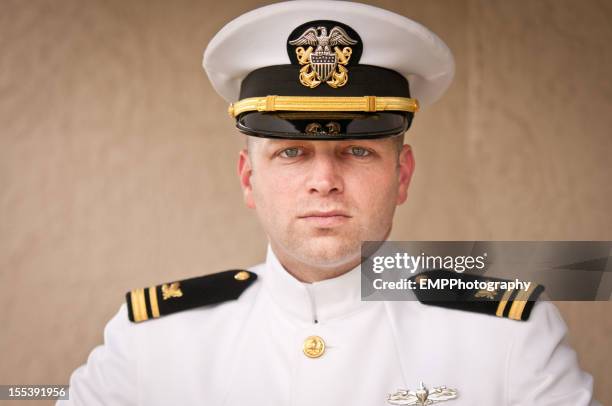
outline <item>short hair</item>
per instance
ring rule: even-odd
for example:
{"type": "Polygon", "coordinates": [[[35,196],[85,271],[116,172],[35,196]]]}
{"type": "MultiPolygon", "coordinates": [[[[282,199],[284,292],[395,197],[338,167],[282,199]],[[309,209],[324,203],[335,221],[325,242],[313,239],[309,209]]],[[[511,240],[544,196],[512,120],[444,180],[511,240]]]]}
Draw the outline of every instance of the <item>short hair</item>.
{"type": "Polygon", "coordinates": [[[393,141],[397,151],[398,157],[402,150],[404,143],[405,136],[405,132],[402,133],[397,135],[395,135],[391,137],[393,141]]]}

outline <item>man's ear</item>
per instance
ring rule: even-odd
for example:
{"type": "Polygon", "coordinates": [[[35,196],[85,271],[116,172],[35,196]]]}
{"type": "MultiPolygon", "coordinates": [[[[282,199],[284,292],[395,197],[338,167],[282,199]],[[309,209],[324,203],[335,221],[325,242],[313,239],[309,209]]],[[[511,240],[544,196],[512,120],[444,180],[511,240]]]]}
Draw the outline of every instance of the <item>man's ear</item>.
{"type": "Polygon", "coordinates": [[[412,152],[412,148],[408,145],[403,145],[402,149],[399,155],[399,160],[398,164],[399,168],[398,174],[399,178],[397,199],[396,204],[399,205],[403,204],[407,198],[407,192],[415,167],[415,161],[412,152]]]}
{"type": "Polygon", "coordinates": [[[248,149],[244,149],[240,151],[238,163],[238,173],[240,181],[241,186],[243,191],[243,195],[244,201],[247,207],[253,209],[255,208],[255,203],[253,197],[253,193],[251,179],[252,171],[253,173],[251,160],[248,154],[248,149]]]}

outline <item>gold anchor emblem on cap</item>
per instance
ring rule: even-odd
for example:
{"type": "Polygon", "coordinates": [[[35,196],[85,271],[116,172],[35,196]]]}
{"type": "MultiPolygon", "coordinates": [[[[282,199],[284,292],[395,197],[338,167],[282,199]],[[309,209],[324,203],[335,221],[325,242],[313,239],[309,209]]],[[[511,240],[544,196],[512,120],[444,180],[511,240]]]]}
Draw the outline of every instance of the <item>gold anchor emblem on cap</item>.
{"type": "Polygon", "coordinates": [[[387,395],[387,403],[394,405],[408,405],[423,406],[454,399],[458,397],[457,390],[448,388],[444,386],[435,387],[430,390],[421,382],[419,387],[420,388],[414,391],[408,390],[398,390],[396,393],[387,395]]]}
{"type": "Polygon", "coordinates": [[[325,348],[325,343],[321,337],[317,336],[310,336],[305,339],[303,347],[303,352],[307,357],[312,358],[317,358],[324,354],[325,348]]]}
{"type": "Polygon", "coordinates": [[[348,71],[346,67],[352,54],[352,48],[348,46],[339,48],[344,45],[355,45],[358,41],[351,38],[343,28],[335,26],[328,32],[325,26],[312,27],[305,30],[299,38],[289,41],[290,45],[298,46],[295,50],[298,61],[301,66],[299,77],[300,84],[313,89],[323,82],[327,83],[331,88],[343,87],[348,81],[348,71]],[[304,46],[309,46],[305,50],[304,46]]]}

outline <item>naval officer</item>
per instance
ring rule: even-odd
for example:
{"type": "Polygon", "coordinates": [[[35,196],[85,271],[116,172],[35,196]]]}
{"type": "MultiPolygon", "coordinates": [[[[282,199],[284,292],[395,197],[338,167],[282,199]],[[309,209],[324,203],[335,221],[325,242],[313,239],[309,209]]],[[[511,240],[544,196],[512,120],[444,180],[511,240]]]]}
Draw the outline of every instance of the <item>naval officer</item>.
{"type": "Polygon", "coordinates": [[[390,233],[395,207],[405,202],[414,164],[412,149],[402,141],[416,113],[437,100],[451,84],[455,68],[451,52],[437,36],[418,23],[388,11],[358,3],[322,1],[296,1],[270,5],[242,15],[225,26],[210,42],[204,56],[204,67],[216,91],[230,103],[229,112],[239,131],[248,136],[247,148],[239,153],[239,179],[247,206],[255,211],[270,241],[265,262],[246,270],[231,270],[182,281],[172,281],[129,291],[117,315],[105,326],[104,341],[70,377],[70,399],[59,404],[84,405],[349,405],[428,404],[441,401],[450,406],[499,405],[592,405],[592,378],[579,369],[575,353],[565,342],[567,329],[554,305],[535,301],[540,290],[505,292],[480,308],[448,308],[417,302],[360,301],[360,242],[385,240],[390,233]]]}

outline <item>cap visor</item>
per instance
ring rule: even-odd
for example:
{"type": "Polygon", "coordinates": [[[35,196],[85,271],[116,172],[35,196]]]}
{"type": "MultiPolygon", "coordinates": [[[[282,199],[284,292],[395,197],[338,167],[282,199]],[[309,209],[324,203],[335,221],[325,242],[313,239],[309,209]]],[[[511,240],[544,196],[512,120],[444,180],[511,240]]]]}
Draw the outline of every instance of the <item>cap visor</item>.
{"type": "Polygon", "coordinates": [[[362,113],[344,112],[276,112],[272,113],[250,112],[240,115],[237,119],[237,128],[246,135],[271,138],[331,140],[344,139],[371,139],[389,137],[403,133],[409,128],[413,117],[413,113],[395,112],[362,113]]]}

